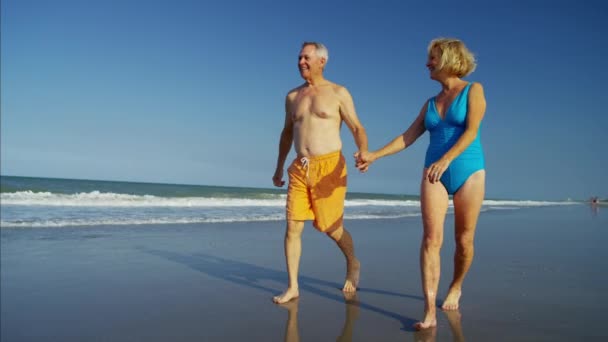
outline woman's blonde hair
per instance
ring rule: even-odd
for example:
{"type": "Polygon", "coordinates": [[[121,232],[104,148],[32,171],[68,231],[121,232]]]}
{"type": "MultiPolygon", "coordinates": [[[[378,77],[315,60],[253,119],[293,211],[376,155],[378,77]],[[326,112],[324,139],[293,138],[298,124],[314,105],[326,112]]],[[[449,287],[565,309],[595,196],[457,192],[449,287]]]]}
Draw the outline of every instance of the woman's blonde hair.
{"type": "Polygon", "coordinates": [[[474,54],[469,50],[461,40],[449,38],[436,38],[431,41],[428,47],[428,54],[430,55],[432,50],[436,48],[440,50],[440,59],[438,67],[439,70],[444,70],[448,73],[455,75],[460,78],[471,74],[477,66],[474,54]]]}

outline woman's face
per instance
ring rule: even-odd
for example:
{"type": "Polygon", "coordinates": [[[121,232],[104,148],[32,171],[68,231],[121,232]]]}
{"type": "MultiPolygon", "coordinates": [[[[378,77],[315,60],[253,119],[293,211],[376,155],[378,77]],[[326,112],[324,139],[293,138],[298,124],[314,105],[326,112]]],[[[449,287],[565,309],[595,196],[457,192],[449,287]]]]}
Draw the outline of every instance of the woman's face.
{"type": "Polygon", "coordinates": [[[437,67],[438,66],[440,62],[441,52],[439,48],[436,47],[432,49],[428,56],[426,65],[430,73],[430,78],[435,80],[437,76],[440,71],[437,67]]]}

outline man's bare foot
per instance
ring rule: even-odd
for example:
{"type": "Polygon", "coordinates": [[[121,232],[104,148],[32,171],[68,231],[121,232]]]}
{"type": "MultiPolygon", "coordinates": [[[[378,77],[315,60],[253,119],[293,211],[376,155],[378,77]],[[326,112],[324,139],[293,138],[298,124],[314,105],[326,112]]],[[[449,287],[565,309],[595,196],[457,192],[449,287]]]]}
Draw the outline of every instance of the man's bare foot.
{"type": "Polygon", "coordinates": [[[448,310],[457,310],[459,307],[459,300],[462,294],[460,290],[454,290],[450,289],[446,298],[442,306],[442,309],[447,311],[448,310]]]}
{"type": "Polygon", "coordinates": [[[342,292],[356,292],[359,281],[360,273],[360,262],[356,259],[352,260],[354,261],[347,263],[347,271],[346,278],[342,292]]]}
{"type": "Polygon", "coordinates": [[[343,292],[343,297],[345,301],[346,304],[359,304],[358,296],[356,292],[343,292]]]}
{"type": "Polygon", "coordinates": [[[292,313],[296,313],[298,312],[299,298],[295,297],[297,298],[292,298],[292,299],[286,302],[279,304],[279,306],[284,308],[287,309],[290,314],[292,313]]]}
{"type": "Polygon", "coordinates": [[[288,288],[285,292],[277,296],[273,296],[273,302],[277,304],[282,304],[299,297],[299,292],[297,288],[296,289],[288,288]]]}

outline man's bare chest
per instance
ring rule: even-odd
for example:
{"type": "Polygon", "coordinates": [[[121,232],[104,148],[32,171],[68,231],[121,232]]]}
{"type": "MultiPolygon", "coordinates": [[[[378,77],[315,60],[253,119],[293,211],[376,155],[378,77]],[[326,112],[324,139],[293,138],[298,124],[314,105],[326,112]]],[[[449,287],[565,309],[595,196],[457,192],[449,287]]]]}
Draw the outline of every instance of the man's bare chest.
{"type": "Polygon", "coordinates": [[[339,118],[339,103],[335,97],[336,96],[330,96],[323,94],[310,94],[308,95],[298,96],[292,107],[292,119],[295,121],[310,119],[318,119],[316,118],[326,119],[339,118]]]}

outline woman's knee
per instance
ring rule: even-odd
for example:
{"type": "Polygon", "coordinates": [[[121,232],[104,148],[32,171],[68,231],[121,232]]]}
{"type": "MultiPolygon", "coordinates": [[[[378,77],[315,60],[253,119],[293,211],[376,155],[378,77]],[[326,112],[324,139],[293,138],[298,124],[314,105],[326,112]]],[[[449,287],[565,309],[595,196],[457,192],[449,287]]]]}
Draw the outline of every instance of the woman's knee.
{"type": "Polygon", "coordinates": [[[424,233],[422,243],[423,247],[427,250],[432,249],[437,249],[437,250],[441,248],[443,242],[443,238],[442,234],[436,233],[424,233]]]}
{"type": "Polygon", "coordinates": [[[474,247],[474,234],[472,233],[467,233],[463,234],[458,234],[456,237],[456,252],[459,254],[469,254],[473,253],[474,247]]]}

